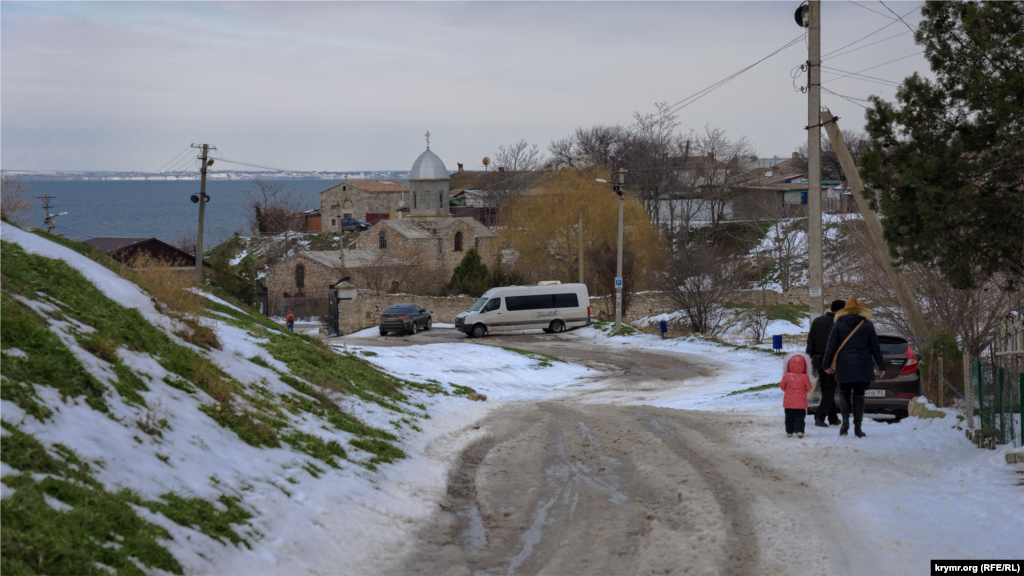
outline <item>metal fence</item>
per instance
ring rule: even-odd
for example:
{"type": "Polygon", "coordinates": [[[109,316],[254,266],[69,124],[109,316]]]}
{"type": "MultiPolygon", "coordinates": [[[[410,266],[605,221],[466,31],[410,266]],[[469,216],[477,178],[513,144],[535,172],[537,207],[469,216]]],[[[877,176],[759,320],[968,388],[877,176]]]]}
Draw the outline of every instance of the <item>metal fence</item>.
{"type": "Polygon", "coordinates": [[[966,380],[968,385],[966,400],[968,409],[968,415],[973,416],[973,426],[984,438],[994,438],[997,443],[1018,446],[1023,445],[1021,423],[1024,418],[1024,373],[1017,370],[984,362],[977,358],[971,358],[966,380]]]}

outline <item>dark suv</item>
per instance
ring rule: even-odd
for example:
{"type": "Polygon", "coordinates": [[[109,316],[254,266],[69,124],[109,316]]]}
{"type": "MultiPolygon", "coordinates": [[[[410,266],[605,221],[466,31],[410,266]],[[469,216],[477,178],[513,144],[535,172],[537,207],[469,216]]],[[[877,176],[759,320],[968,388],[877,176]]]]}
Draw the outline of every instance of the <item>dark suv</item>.
{"type": "Polygon", "coordinates": [[[379,332],[381,336],[385,336],[390,332],[401,332],[415,335],[421,329],[429,331],[432,327],[432,318],[430,313],[415,304],[407,303],[405,304],[394,304],[386,308],[380,316],[379,325],[379,332]]]}
{"type": "MultiPolygon", "coordinates": [[[[921,395],[922,389],[918,360],[907,339],[897,333],[891,332],[878,333],[878,338],[886,369],[884,376],[872,383],[870,389],[865,392],[865,414],[889,414],[899,419],[907,416],[909,401],[921,395]]],[[[808,412],[813,414],[819,400],[811,396],[818,393],[816,389],[809,397],[810,404],[808,412]]]]}
{"type": "Polygon", "coordinates": [[[361,232],[369,229],[373,226],[360,218],[343,218],[341,221],[341,228],[343,232],[350,232],[354,231],[361,232]]]}

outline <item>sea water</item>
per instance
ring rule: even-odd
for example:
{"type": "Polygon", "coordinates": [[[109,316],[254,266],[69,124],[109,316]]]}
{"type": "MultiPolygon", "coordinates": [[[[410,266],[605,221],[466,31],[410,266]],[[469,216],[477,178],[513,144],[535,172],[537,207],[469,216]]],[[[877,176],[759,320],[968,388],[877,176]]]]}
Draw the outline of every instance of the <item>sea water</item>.
{"type": "MultiPolygon", "coordinates": [[[[44,224],[43,201],[34,196],[51,195],[51,213],[69,212],[56,218],[55,232],[76,240],[84,240],[99,236],[122,237],[154,237],[174,245],[185,234],[196,233],[198,225],[198,205],[189,199],[200,190],[199,180],[51,180],[31,179],[22,182],[33,205],[26,217],[29,226],[42,228],[44,224]]],[[[207,180],[206,191],[210,199],[205,208],[204,244],[209,248],[236,233],[249,236],[249,215],[246,208],[247,196],[256,192],[255,184],[246,180],[207,180]]],[[[317,179],[290,179],[277,181],[266,180],[267,184],[279,184],[284,191],[294,191],[293,198],[298,200],[301,209],[319,209],[319,192],[338,184],[341,180],[317,179]]]]}

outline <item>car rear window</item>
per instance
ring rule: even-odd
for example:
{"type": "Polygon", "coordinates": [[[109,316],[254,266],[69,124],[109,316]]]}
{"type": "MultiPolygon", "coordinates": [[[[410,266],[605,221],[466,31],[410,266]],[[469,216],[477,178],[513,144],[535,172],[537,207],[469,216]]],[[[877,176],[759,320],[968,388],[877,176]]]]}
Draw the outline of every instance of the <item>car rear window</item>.
{"type": "Polygon", "coordinates": [[[908,344],[906,340],[900,338],[879,336],[879,342],[882,354],[902,354],[906,351],[908,344]]]}
{"type": "Polygon", "coordinates": [[[406,305],[393,305],[385,309],[384,313],[406,313],[409,307],[406,305]]]}

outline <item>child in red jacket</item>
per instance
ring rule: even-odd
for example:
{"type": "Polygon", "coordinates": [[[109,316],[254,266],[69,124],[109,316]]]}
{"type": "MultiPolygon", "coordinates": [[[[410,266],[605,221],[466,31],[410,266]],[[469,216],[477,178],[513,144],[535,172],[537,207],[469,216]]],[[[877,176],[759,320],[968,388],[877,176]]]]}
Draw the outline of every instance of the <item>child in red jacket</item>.
{"type": "Polygon", "coordinates": [[[808,405],[807,396],[813,389],[813,374],[811,370],[811,361],[807,354],[800,352],[794,352],[787,355],[784,361],[785,371],[780,386],[784,393],[785,424],[787,436],[791,438],[795,432],[799,438],[803,437],[805,429],[805,418],[808,405]]]}

